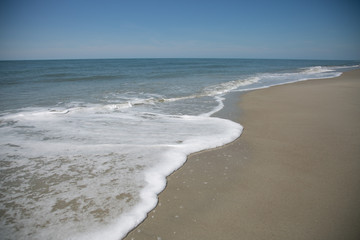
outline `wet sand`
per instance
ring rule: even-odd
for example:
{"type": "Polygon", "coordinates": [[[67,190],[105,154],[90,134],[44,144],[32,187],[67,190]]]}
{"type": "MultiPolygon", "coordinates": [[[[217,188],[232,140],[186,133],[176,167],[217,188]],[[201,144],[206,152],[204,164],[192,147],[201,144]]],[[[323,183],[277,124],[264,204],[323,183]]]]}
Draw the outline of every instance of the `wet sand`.
{"type": "Polygon", "coordinates": [[[208,240],[241,239],[249,240],[290,239],[317,239],[321,240],[360,239],[360,69],[342,74],[339,78],[306,81],[253,91],[237,96],[236,104],[228,104],[219,115],[241,123],[244,127],[244,132],[239,139],[223,147],[191,155],[185,165],[169,177],[167,187],[159,196],[158,206],[148,214],[148,218],[130,233],[125,239],[172,239],[204,239],[208,240]]]}

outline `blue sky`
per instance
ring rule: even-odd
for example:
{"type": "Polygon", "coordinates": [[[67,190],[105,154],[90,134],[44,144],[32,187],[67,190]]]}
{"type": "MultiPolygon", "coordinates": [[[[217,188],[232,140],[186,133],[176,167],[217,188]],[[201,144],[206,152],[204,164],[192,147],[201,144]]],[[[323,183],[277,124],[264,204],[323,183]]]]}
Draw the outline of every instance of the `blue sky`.
{"type": "Polygon", "coordinates": [[[62,59],[85,58],[191,57],[242,58],[280,58],[303,59],[360,59],[360,0],[286,0],[240,0],[236,1],[224,0],[217,1],[187,0],[170,1],[152,0],[143,1],[136,0],[0,0],[0,59],[62,59]]]}

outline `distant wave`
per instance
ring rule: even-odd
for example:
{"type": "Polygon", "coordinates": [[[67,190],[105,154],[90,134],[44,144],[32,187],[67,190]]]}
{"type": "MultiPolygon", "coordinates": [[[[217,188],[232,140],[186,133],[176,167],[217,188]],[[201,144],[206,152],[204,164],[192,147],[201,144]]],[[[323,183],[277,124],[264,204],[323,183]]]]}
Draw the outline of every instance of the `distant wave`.
{"type": "Polygon", "coordinates": [[[101,75],[89,76],[85,76],[77,77],[72,74],[62,73],[58,73],[60,74],[49,74],[43,75],[36,81],[39,82],[73,82],[84,81],[103,80],[112,80],[121,79],[127,76],[122,75],[101,75]]]}

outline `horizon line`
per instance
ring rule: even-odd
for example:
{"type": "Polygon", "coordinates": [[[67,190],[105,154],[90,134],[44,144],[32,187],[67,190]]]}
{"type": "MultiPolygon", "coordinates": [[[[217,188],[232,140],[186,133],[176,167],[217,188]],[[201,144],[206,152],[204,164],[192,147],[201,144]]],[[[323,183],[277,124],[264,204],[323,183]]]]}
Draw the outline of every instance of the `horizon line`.
{"type": "Polygon", "coordinates": [[[360,59],[332,59],[310,58],[259,58],[253,57],[255,58],[249,57],[110,57],[108,58],[47,58],[49,59],[45,58],[44,59],[40,58],[36,59],[37,58],[31,59],[0,59],[1,62],[20,61],[55,61],[88,60],[121,60],[148,59],[230,59],[257,60],[290,60],[317,61],[360,61],[360,59]]]}

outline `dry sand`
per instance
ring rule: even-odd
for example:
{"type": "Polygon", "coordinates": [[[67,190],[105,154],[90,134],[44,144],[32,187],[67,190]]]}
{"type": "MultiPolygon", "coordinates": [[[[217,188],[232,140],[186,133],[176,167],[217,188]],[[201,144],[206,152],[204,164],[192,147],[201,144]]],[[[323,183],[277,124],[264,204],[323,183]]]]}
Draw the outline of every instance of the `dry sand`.
{"type": "Polygon", "coordinates": [[[318,240],[360,239],[360,70],[344,73],[340,78],[307,81],[248,92],[240,97],[241,114],[235,114],[240,110],[232,107],[233,112],[227,108],[223,111],[223,115],[241,123],[245,128],[241,137],[234,142],[218,149],[206,151],[192,155],[183,167],[168,177],[168,184],[165,190],[160,194],[158,206],[148,214],[148,218],[128,235],[125,239],[160,239],[164,240],[189,239],[223,240],[232,239],[256,240],[261,239],[291,240],[295,239],[318,240]]]}

